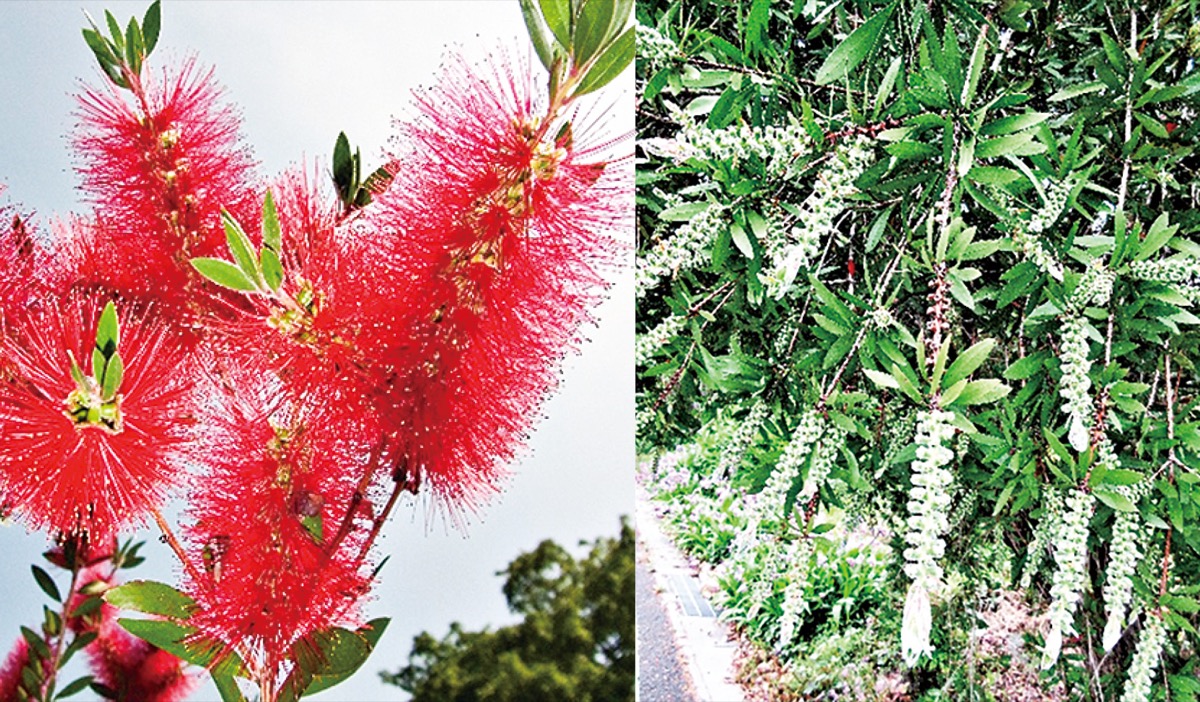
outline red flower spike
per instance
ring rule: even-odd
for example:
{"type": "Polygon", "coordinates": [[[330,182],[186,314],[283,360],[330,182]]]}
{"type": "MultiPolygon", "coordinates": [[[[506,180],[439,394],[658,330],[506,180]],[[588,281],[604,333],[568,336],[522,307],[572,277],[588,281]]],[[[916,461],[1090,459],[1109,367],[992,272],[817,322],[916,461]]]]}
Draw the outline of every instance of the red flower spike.
{"type": "Polygon", "coordinates": [[[386,321],[391,335],[382,341],[380,380],[388,385],[380,400],[400,469],[425,476],[446,505],[469,507],[476,497],[496,488],[507,462],[522,444],[543,399],[556,384],[558,363],[607,284],[597,270],[614,265],[619,246],[608,234],[627,222],[633,180],[627,161],[616,164],[597,160],[600,148],[581,148],[568,122],[544,122],[529,77],[523,66],[514,73],[502,59],[490,78],[477,74],[461,59],[451,65],[436,86],[418,97],[418,116],[399,126],[412,151],[391,158],[402,165],[391,187],[364,213],[383,234],[377,236],[397,290],[386,321]]]}
{"type": "Polygon", "coordinates": [[[361,533],[344,538],[332,554],[326,549],[351,505],[370,504],[354,500],[355,472],[361,472],[365,447],[355,436],[353,427],[327,421],[319,412],[294,407],[269,376],[241,374],[232,379],[232,390],[205,411],[203,441],[210,449],[206,458],[211,473],[204,478],[203,488],[192,495],[189,515],[195,520],[184,529],[188,549],[202,581],[186,578],[183,589],[198,602],[198,611],[188,620],[205,638],[219,642],[281,681],[294,643],[317,630],[358,623],[357,604],[370,587],[365,562],[358,556],[362,543],[361,533]]]}
{"type": "Polygon", "coordinates": [[[273,189],[281,235],[282,281],[277,290],[246,293],[242,309],[212,323],[213,342],[223,344],[256,368],[277,374],[292,397],[323,404],[352,421],[369,411],[366,369],[371,351],[357,342],[367,313],[380,297],[379,265],[367,257],[370,251],[351,236],[338,234],[336,205],[329,195],[314,188],[303,169],[284,174],[273,189]]]}
{"type": "Polygon", "coordinates": [[[143,313],[122,308],[117,349],[123,365],[123,374],[111,376],[117,386],[105,389],[91,371],[101,307],[95,301],[75,295],[60,299],[34,299],[20,312],[7,338],[0,339],[0,353],[13,364],[0,379],[0,501],[29,526],[58,535],[77,535],[92,543],[108,542],[120,528],[137,523],[161,502],[178,477],[191,409],[189,372],[173,335],[143,313]],[[72,375],[71,355],[78,360],[83,385],[72,375]]]}
{"type": "Polygon", "coordinates": [[[19,702],[18,690],[22,682],[21,671],[29,662],[29,653],[28,644],[23,637],[18,639],[0,669],[0,702],[19,702]]]}
{"type": "MultiPolygon", "coordinates": [[[[185,673],[183,661],[173,655],[129,634],[117,621],[118,609],[104,602],[96,612],[87,616],[67,618],[67,625],[77,634],[94,631],[98,637],[85,648],[95,680],[118,693],[118,699],[145,702],[180,702],[197,687],[200,681],[199,675],[185,673]]],[[[111,564],[106,563],[80,571],[78,581],[84,587],[99,580],[109,587],[115,587],[111,564]]],[[[82,603],[84,596],[76,592],[72,598],[67,611],[72,611],[82,603]]]]}
{"type": "Polygon", "coordinates": [[[219,214],[222,206],[244,221],[253,221],[258,213],[253,159],[238,135],[240,118],[231,107],[221,104],[221,92],[209,72],[202,72],[190,61],[174,72],[163,71],[158,80],[143,80],[134,107],[126,102],[125,94],[107,81],[101,89],[89,89],[79,98],[81,123],[73,144],[82,161],[78,169],[84,190],[95,207],[105,268],[91,271],[92,283],[106,283],[115,291],[132,297],[162,296],[164,289],[178,292],[167,301],[179,303],[178,291],[190,290],[203,280],[188,263],[191,257],[216,255],[226,248],[219,214]]]}

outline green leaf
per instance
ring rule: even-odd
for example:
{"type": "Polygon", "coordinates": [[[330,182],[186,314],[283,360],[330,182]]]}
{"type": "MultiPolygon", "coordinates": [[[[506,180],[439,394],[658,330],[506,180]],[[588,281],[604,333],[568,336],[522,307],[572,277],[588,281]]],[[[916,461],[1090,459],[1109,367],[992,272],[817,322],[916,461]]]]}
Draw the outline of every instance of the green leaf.
{"type": "Polygon", "coordinates": [[[731,224],[730,228],[731,236],[733,242],[740,252],[748,258],[753,259],[755,256],[755,252],[747,234],[741,226],[735,222],[731,224]]]}
{"type": "Polygon", "coordinates": [[[301,516],[300,519],[301,524],[316,544],[320,545],[324,543],[325,537],[324,532],[323,517],[319,514],[308,516],[301,516]]]}
{"type": "Polygon", "coordinates": [[[116,46],[118,55],[124,52],[124,39],[122,30],[120,24],[115,17],[110,11],[106,10],[105,13],[107,25],[113,41],[116,46]]]}
{"type": "Polygon", "coordinates": [[[872,50],[897,3],[891,2],[843,40],[828,56],[814,76],[815,82],[820,85],[826,85],[839,81],[862,62],[872,50]]]}
{"type": "Polygon", "coordinates": [[[98,321],[95,346],[103,352],[106,357],[115,353],[119,345],[119,325],[114,303],[110,300],[104,308],[98,321]]]}
{"type": "Polygon", "coordinates": [[[892,62],[884,75],[877,92],[876,97],[873,114],[873,119],[878,119],[893,89],[901,67],[903,57],[897,56],[892,62]]]}
{"type": "Polygon", "coordinates": [[[144,55],[149,56],[155,47],[160,33],[161,23],[161,9],[160,0],[155,0],[147,10],[144,16],[142,24],[142,33],[144,41],[144,55]]]}
{"type": "Polygon", "coordinates": [[[101,389],[102,399],[106,401],[111,401],[116,395],[122,382],[124,367],[120,354],[114,353],[107,363],[101,382],[101,389]]]}
{"type": "Polygon", "coordinates": [[[1091,81],[1093,82],[1084,83],[1067,87],[1055,93],[1047,99],[1050,102],[1059,102],[1083,95],[1102,90],[1106,87],[1102,81],[1091,81]]]}
{"type": "Polygon", "coordinates": [[[1003,377],[1008,380],[1022,380],[1030,377],[1040,369],[1043,364],[1043,360],[1042,356],[1036,355],[1032,355],[1020,359],[1011,364],[1003,373],[1003,377]]]}
{"type": "Polygon", "coordinates": [[[64,687],[57,695],[57,700],[75,695],[87,688],[94,679],[90,674],[76,679],[64,687]]]}
{"type": "Polygon", "coordinates": [[[85,41],[92,50],[101,68],[108,77],[112,81],[120,87],[127,87],[120,70],[120,59],[114,54],[111,44],[97,31],[93,29],[83,29],[82,33],[85,41]]]}
{"type": "Polygon", "coordinates": [[[871,369],[863,368],[863,372],[873,383],[882,388],[894,389],[899,390],[900,385],[896,378],[892,375],[871,369]]]}
{"type": "Polygon", "coordinates": [[[1151,225],[1140,245],[1138,252],[1134,257],[1135,261],[1146,260],[1168,243],[1178,230],[1178,225],[1169,225],[1168,213],[1164,212],[1157,217],[1151,225]]]}
{"type": "Polygon", "coordinates": [[[235,677],[231,674],[213,672],[211,676],[214,683],[221,697],[222,702],[246,702],[246,698],[242,693],[236,682],[235,677]]]}
{"type": "Polygon", "coordinates": [[[265,281],[272,291],[278,291],[282,283],[283,275],[282,266],[278,254],[274,251],[268,248],[264,248],[261,253],[261,264],[265,281]]]}
{"type": "Polygon", "coordinates": [[[969,107],[974,97],[981,75],[986,54],[987,45],[988,25],[984,24],[981,28],[970,61],[967,75],[962,94],[961,104],[964,108],[969,107]]]}
{"type": "Polygon", "coordinates": [[[281,229],[273,196],[271,191],[267,189],[264,199],[262,214],[262,234],[264,246],[276,252],[281,252],[281,229]]]}
{"type": "Polygon", "coordinates": [[[995,120],[983,126],[978,133],[982,136],[1000,136],[1023,131],[1042,123],[1050,117],[1050,113],[1040,112],[1029,112],[1021,114],[1012,115],[995,120]]]}
{"type": "Polygon", "coordinates": [[[31,569],[36,582],[41,590],[55,602],[62,602],[62,598],[59,590],[54,581],[45,570],[36,565],[31,565],[31,569]]]}
{"type": "Polygon", "coordinates": [[[143,40],[141,30],[135,18],[131,18],[129,22],[126,37],[126,59],[131,71],[135,75],[140,74],[140,71],[144,49],[143,40]]]}
{"type": "Polygon", "coordinates": [[[1046,149],[1045,145],[1034,139],[1034,134],[1027,132],[1022,132],[983,140],[977,145],[975,154],[976,158],[992,158],[1001,156],[1020,155],[1034,155],[1044,153],[1046,149]]]}
{"type": "Polygon", "coordinates": [[[167,620],[137,619],[122,618],[117,623],[124,629],[135,636],[189,663],[207,668],[214,678],[219,675],[236,675],[241,673],[244,667],[240,656],[236,653],[228,651],[226,647],[216,642],[198,640],[198,629],[167,620]]]}
{"type": "Polygon", "coordinates": [[[919,404],[923,404],[924,399],[913,383],[900,369],[896,364],[892,364],[891,369],[891,374],[897,383],[899,389],[911,399],[919,404]]]}
{"type": "Polygon", "coordinates": [[[948,388],[940,395],[940,401],[943,408],[953,404],[958,398],[966,387],[967,381],[963,378],[954,383],[948,383],[948,388]]]}
{"type": "Polygon", "coordinates": [[[634,60],[636,40],[634,27],[630,26],[596,58],[594,63],[580,82],[573,95],[580,96],[596,91],[609,83],[624,71],[634,60]]]}
{"type": "Polygon", "coordinates": [[[995,339],[986,339],[973,345],[958,355],[946,372],[944,380],[945,385],[952,385],[968,376],[980,366],[988,356],[995,346],[995,339]]]}
{"type": "Polygon", "coordinates": [[[572,51],[576,65],[584,65],[601,49],[606,38],[615,13],[615,0],[583,0],[578,11],[572,37],[572,51]]]}
{"type": "Polygon", "coordinates": [[[542,16],[550,30],[561,46],[565,48],[571,45],[572,28],[570,0],[539,0],[542,16]]]}
{"type": "Polygon", "coordinates": [[[1091,493],[1099,500],[1111,508],[1115,510],[1126,512],[1132,512],[1136,511],[1136,506],[1126,497],[1117,493],[1098,489],[1091,493]]]}
{"type": "Polygon", "coordinates": [[[545,24],[542,19],[540,11],[535,4],[535,0],[519,0],[524,21],[537,55],[543,66],[550,71],[553,57],[552,39],[545,24]]]}
{"type": "Polygon", "coordinates": [[[249,280],[259,283],[262,279],[257,257],[254,252],[254,246],[238,222],[222,207],[221,217],[226,235],[226,239],[229,249],[240,269],[249,280]]]}
{"type": "Polygon", "coordinates": [[[345,650],[331,654],[328,672],[314,671],[312,682],[304,692],[305,696],[328,689],[352,676],[365,662],[367,658],[377,645],[390,622],[389,618],[376,618],[354,632],[349,632],[366,643],[365,653],[356,658],[357,650],[345,650]]]}
{"type": "Polygon", "coordinates": [[[244,275],[239,267],[221,259],[213,258],[198,257],[190,259],[191,265],[202,275],[209,280],[224,287],[241,291],[258,291],[258,286],[244,275]]]}
{"type": "Polygon", "coordinates": [[[195,601],[187,595],[168,585],[160,582],[144,580],[135,580],[108,590],[104,595],[105,601],[114,606],[125,609],[182,620],[190,617],[196,606],[195,601]]]}
{"type": "Polygon", "coordinates": [[[335,143],[333,154],[333,175],[335,186],[343,203],[347,202],[352,195],[350,191],[354,172],[354,166],[347,136],[344,132],[340,132],[335,143]]]}
{"type": "Polygon", "coordinates": [[[959,403],[964,405],[981,404],[989,403],[1007,396],[1012,388],[996,379],[969,381],[958,399],[959,403]]]}

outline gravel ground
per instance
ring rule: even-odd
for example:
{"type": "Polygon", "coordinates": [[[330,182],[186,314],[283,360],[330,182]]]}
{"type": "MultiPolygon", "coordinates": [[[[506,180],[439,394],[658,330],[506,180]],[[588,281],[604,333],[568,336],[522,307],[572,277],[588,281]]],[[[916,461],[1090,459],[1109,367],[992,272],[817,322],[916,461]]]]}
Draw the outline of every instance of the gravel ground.
{"type": "Polygon", "coordinates": [[[672,629],[663,605],[658,599],[654,587],[654,580],[646,562],[646,555],[639,539],[636,569],[636,588],[638,700],[642,702],[697,702],[691,680],[681,664],[672,629]]]}

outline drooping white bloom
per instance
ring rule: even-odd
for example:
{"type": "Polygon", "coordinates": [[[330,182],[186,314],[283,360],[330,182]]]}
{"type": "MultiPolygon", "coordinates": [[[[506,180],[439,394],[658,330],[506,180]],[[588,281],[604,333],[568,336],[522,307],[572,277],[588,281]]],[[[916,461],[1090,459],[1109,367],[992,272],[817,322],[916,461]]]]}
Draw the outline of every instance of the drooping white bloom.
{"type": "Polygon", "coordinates": [[[813,191],[802,204],[799,219],[785,242],[765,246],[772,266],[760,274],[760,279],[774,298],[781,299],[789,292],[800,270],[812,265],[824,244],[835,232],[834,221],[846,208],[846,199],[857,192],[854,183],[869,165],[873,155],[869,140],[862,137],[841,143],[833,153],[828,164],[820,171],[813,191]]]}
{"type": "Polygon", "coordinates": [[[1066,508],[1053,540],[1056,568],[1051,589],[1051,602],[1048,614],[1051,629],[1046,636],[1041,665],[1044,670],[1052,667],[1058,660],[1064,636],[1075,633],[1074,618],[1075,610],[1089,582],[1087,571],[1087,554],[1088,524],[1094,508],[1094,498],[1089,492],[1073,487],[1066,496],[1066,508]]]}
{"type": "MultiPolygon", "coordinates": [[[[1103,592],[1106,612],[1106,621],[1102,643],[1105,651],[1111,651],[1119,640],[1126,622],[1126,618],[1133,595],[1133,584],[1132,577],[1142,556],[1141,545],[1143,537],[1143,524],[1139,513],[1135,510],[1130,512],[1116,511],[1114,518],[1108,564],[1103,592]]],[[[1148,490],[1150,482],[1144,481],[1134,486],[1121,486],[1115,489],[1135,504],[1148,490]]],[[[1107,454],[1112,454],[1110,444],[1106,441],[1101,443],[1101,455],[1097,462],[1108,461],[1102,448],[1107,447],[1107,454]]],[[[1116,463],[1116,458],[1113,454],[1111,462],[1116,463]]]]}
{"type": "Polygon", "coordinates": [[[940,410],[919,412],[916,436],[916,459],[912,464],[912,482],[908,510],[904,571],[912,581],[907,594],[901,640],[903,658],[909,666],[915,665],[920,656],[932,650],[930,638],[932,627],[930,597],[941,590],[943,572],[940,563],[946,546],[942,537],[948,528],[949,488],[953,477],[945,467],[954,459],[954,452],[944,445],[954,436],[953,413],[940,410]]]}
{"type": "Polygon", "coordinates": [[[1073,307],[1080,308],[1090,305],[1103,306],[1107,304],[1111,296],[1116,275],[1105,267],[1100,259],[1096,259],[1085,271],[1069,302],[1073,307]]]}
{"type": "Polygon", "coordinates": [[[817,495],[836,463],[838,448],[843,442],[844,432],[836,427],[831,427],[826,435],[817,446],[810,463],[810,468],[800,491],[797,496],[797,503],[807,502],[817,495]]]}
{"type": "Polygon", "coordinates": [[[1163,620],[1153,612],[1147,612],[1143,626],[1129,671],[1129,678],[1119,702],[1148,702],[1151,698],[1151,683],[1160,660],[1166,636],[1163,620]]]}
{"type": "Polygon", "coordinates": [[[1060,347],[1061,376],[1059,393],[1065,402],[1061,409],[1069,416],[1068,441],[1075,450],[1081,452],[1086,451],[1090,443],[1089,429],[1092,421],[1093,405],[1089,392],[1091,382],[1088,374],[1091,366],[1088,356],[1089,348],[1084,319],[1080,316],[1069,316],[1063,323],[1062,339],[1060,347]]]}
{"type": "Polygon", "coordinates": [[[825,420],[820,412],[810,409],[803,414],[789,442],[786,446],[760,494],[758,503],[759,513],[763,518],[770,519],[782,516],[787,494],[801,473],[809,455],[817,444],[825,430],[825,420]]]}
{"type": "Polygon", "coordinates": [[[687,323],[687,317],[679,315],[670,315],[652,329],[644,334],[639,335],[635,343],[635,362],[637,366],[647,365],[657,351],[682,331],[687,323]]]}
{"type": "Polygon", "coordinates": [[[787,553],[788,566],[785,575],[787,579],[780,620],[780,630],[777,645],[781,650],[794,640],[798,626],[808,609],[805,597],[808,585],[808,577],[812,553],[812,540],[805,538],[800,538],[790,544],[787,553]]]}
{"type": "Polygon", "coordinates": [[[769,414],[769,407],[765,401],[759,399],[755,403],[746,417],[738,427],[722,454],[716,476],[730,476],[740,463],[743,457],[753,443],[769,414]]]}
{"type": "Polygon", "coordinates": [[[673,117],[684,125],[674,140],[679,146],[672,155],[659,154],[677,161],[693,158],[709,161],[727,161],[735,165],[753,158],[761,163],[769,178],[796,178],[807,165],[808,157],[812,152],[814,144],[812,138],[800,124],[755,127],[745,124],[736,125],[720,129],[713,129],[697,124],[683,112],[674,112],[673,117]]]}
{"type": "Polygon", "coordinates": [[[636,57],[653,65],[658,65],[681,56],[680,50],[677,44],[668,37],[664,35],[655,28],[638,23],[636,27],[636,57]]]}
{"type": "Polygon", "coordinates": [[[636,296],[640,300],[664,278],[673,275],[678,271],[697,267],[708,259],[710,247],[726,223],[724,205],[711,204],[708,208],[695,215],[692,219],[677,229],[674,234],[661,240],[638,261],[635,274],[636,296]]]}
{"type": "Polygon", "coordinates": [[[1026,590],[1032,585],[1032,578],[1040,566],[1046,553],[1046,547],[1052,541],[1061,517],[1063,507],[1061,494],[1055,491],[1046,491],[1043,496],[1043,516],[1036,526],[1027,550],[1026,560],[1019,581],[1019,585],[1022,590],[1026,590]]]}

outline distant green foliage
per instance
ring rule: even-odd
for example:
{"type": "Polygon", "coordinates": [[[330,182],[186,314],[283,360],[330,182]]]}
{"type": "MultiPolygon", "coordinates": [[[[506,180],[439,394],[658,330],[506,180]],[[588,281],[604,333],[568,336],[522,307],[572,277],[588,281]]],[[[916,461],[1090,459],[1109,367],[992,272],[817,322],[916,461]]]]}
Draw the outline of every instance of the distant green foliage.
{"type": "Polygon", "coordinates": [[[1200,338],[1200,212],[1197,201],[1200,4],[1186,0],[1151,5],[1097,2],[934,0],[657,1],[638,3],[638,446],[649,458],[679,449],[667,463],[694,476],[650,483],[679,504],[677,534],[752,595],[732,600],[726,615],[789,660],[876,638],[893,647],[890,659],[861,651],[896,694],[919,699],[989,699],[987,679],[1051,699],[1188,699],[1200,616],[1200,389],[1195,364],[1200,338]],[[820,539],[848,538],[864,529],[885,529],[890,540],[889,587],[871,588],[864,601],[882,597],[904,617],[899,632],[865,620],[857,604],[839,609],[838,628],[866,626],[876,633],[823,645],[796,617],[818,611],[807,565],[821,561],[820,539]],[[1029,624],[1010,666],[971,637],[977,618],[1016,592],[1029,624]],[[728,439],[716,461],[691,461],[687,447],[717,424],[728,439]],[[713,507],[686,506],[688,486],[713,507]]]}
{"type": "Polygon", "coordinates": [[[415,637],[408,664],[395,673],[380,673],[384,681],[411,692],[413,702],[441,702],[553,700],[592,702],[619,702],[634,699],[634,649],[635,545],[633,528],[623,520],[619,537],[597,539],[586,556],[578,560],[554,541],[543,541],[536,549],[518,556],[501,575],[507,576],[503,589],[511,611],[525,618],[519,624],[477,632],[465,631],[458,622],[452,624],[450,632],[440,640],[426,632],[415,637]]]}

